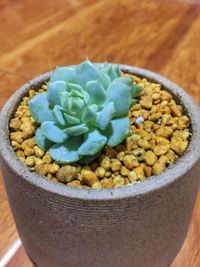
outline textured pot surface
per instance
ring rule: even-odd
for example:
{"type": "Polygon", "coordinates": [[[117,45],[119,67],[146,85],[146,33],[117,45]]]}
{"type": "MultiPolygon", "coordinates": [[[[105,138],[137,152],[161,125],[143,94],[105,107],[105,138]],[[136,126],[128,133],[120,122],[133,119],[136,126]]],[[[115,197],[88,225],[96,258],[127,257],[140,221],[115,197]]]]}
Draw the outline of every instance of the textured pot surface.
{"type": "Polygon", "coordinates": [[[8,129],[9,121],[23,95],[32,87],[38,88],[40,84],[48,80],[50,73],[41,76],[24,85],[9,99],[1,112],[0,119],[0,144],[1,162],[7,193],[18,231],[26,251],[32,260],[40,267],[167,267],[176,255],[182,244],[187,233],[198,187],[200,167],[199,163],[200,151],[200,115],[197,106],[183,90],[168,80],[154,73],[142,69],[121,65],[121,69],[160,83],[176,97],[183,104],[192,124],[192,134],[191,141],[186,153],[176,163],[161,174],[150,178],[138,184],[119,188],[94,190],[95,189],[78,189],[59,184],[55,184],[46,178],[30,172],[28,168],[18,160],[9,142],[8,129]]]}

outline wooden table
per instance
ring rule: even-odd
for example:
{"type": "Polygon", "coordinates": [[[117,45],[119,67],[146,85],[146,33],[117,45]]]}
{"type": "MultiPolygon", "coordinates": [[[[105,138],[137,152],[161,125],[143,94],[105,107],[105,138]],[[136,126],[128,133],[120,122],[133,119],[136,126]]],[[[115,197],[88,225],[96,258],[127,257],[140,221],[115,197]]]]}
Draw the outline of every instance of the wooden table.
{"type": "MultiPolygon", "coordinates": [[[[65,65],[78,63],[87,57],[92,60],[97,62],[106,60],[112,62],[129,64],[150,69],[162,74],[182,86],[200,105],[200,0],[182,0],[75,0],[34,0],[1,0],[0,7],[0,107],[17,87],[38,74],[52,69],[57,65],[65,65]]],[[[5,259],[5,255],[11,258],[7,266],[12,267],[28,267],[32,266],[20,244],[15,242],[18,238],[3,186],[2,177],[0,177],[0,258],[5,259]],[[13,244],[16,251],[12,253],[13,244]]],[[[200,193],[199,193],[187,239],[171,267],[200,267],[200,193]]]]}

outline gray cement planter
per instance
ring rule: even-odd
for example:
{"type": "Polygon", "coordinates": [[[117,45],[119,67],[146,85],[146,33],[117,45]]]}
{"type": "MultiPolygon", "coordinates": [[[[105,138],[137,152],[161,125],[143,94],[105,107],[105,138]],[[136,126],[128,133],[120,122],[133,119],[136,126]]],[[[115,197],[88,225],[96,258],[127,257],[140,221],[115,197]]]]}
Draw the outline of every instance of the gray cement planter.
{"type": "Polygon", "coordinates": [[[8,123],[15,109],[23,95],[28,91],[31,86],[36,88],[49,78],[50,73],[45,74],[30,81],[13,94],[2,109],[0,117],[0,147],[1,163],[4,179],[9,201],[19,234],[27,253],[37,266],[44,267],[165,267],[169,265],[181,247],[187,233],[198,187],[200,168],[199,162],[200,154],[200,114],[197,106],[183,90],[168,80],[154,73],[142,69],[121,65],[121,69],[160,83],[168,90],[183,104],[192,124],[192,138],[186,153],[176,163],[160,175],[152,177],[139,184],[113,189],[78,189],[54,183],[47,179],[29,171],[27,167],[18,160],[10,144],[8,134],[8,123]]]}

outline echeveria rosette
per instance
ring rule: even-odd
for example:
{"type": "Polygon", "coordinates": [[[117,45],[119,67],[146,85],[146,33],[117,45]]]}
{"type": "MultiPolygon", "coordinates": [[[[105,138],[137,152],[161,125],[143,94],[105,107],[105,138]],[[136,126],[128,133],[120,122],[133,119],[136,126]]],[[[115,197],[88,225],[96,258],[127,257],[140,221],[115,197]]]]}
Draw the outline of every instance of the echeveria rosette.
{"type": "Polygon", "coordinates": [[[128,76],[123,76],[118,66],[105,63],[98,66],[93,64],[88,59],[82,63],[73,67],[60,67],[56,68],[47,84],[48,88],[46,93],[40,93],[33,97],[29,102],[29,108],[32,115],[37,122],[41,124],[36,133],[36,142],[38,146],[44,150],[49,152],[52,158],[58,162],[63,163],[79,162],[87,163],[91,161],[100,154],[105,144],[114,147],[123,141],[129,133],[130,127],[130,122],[128,118],[128,112],[131,105],[135,102],[135,98],[139,96],[143,88],[134,84],[132,78],[128,76]]]}

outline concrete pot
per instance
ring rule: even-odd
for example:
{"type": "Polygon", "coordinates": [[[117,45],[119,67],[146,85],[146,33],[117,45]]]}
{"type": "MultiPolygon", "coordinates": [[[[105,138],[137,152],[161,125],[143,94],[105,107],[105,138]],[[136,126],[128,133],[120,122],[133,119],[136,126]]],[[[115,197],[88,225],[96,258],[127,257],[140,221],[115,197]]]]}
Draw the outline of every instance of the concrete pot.
{"type": "Polygon", "coordinates": [[[187,233],[198,188],[200,167],[198,163],[200,156],[200,116],[198,108],[187,93],[168,80],[152,72],[129,66],[121,65],[121,70],[144,77],[161,84],[176,97],[184,107],[191,120],[192,138],[186,153],[172,166],[163,173],[157,176],[153,176],[145,181],[138,184],[112,189],[79,189],[65,186],[61,184],[56,184],[47,179],[29,171],[27,167],[18,160],[9,142],[8,129],[9,121],[23,95],[32,87],[37,88],[49,78],[50,72],[36,78],[24,85],[12,95],[3,108],[0,117],[0,144],[1,164],[10,205],[20,237],[28,255],[37,266],[44,267],[164,267],[169,266],[179,250],[187,233]]]}

